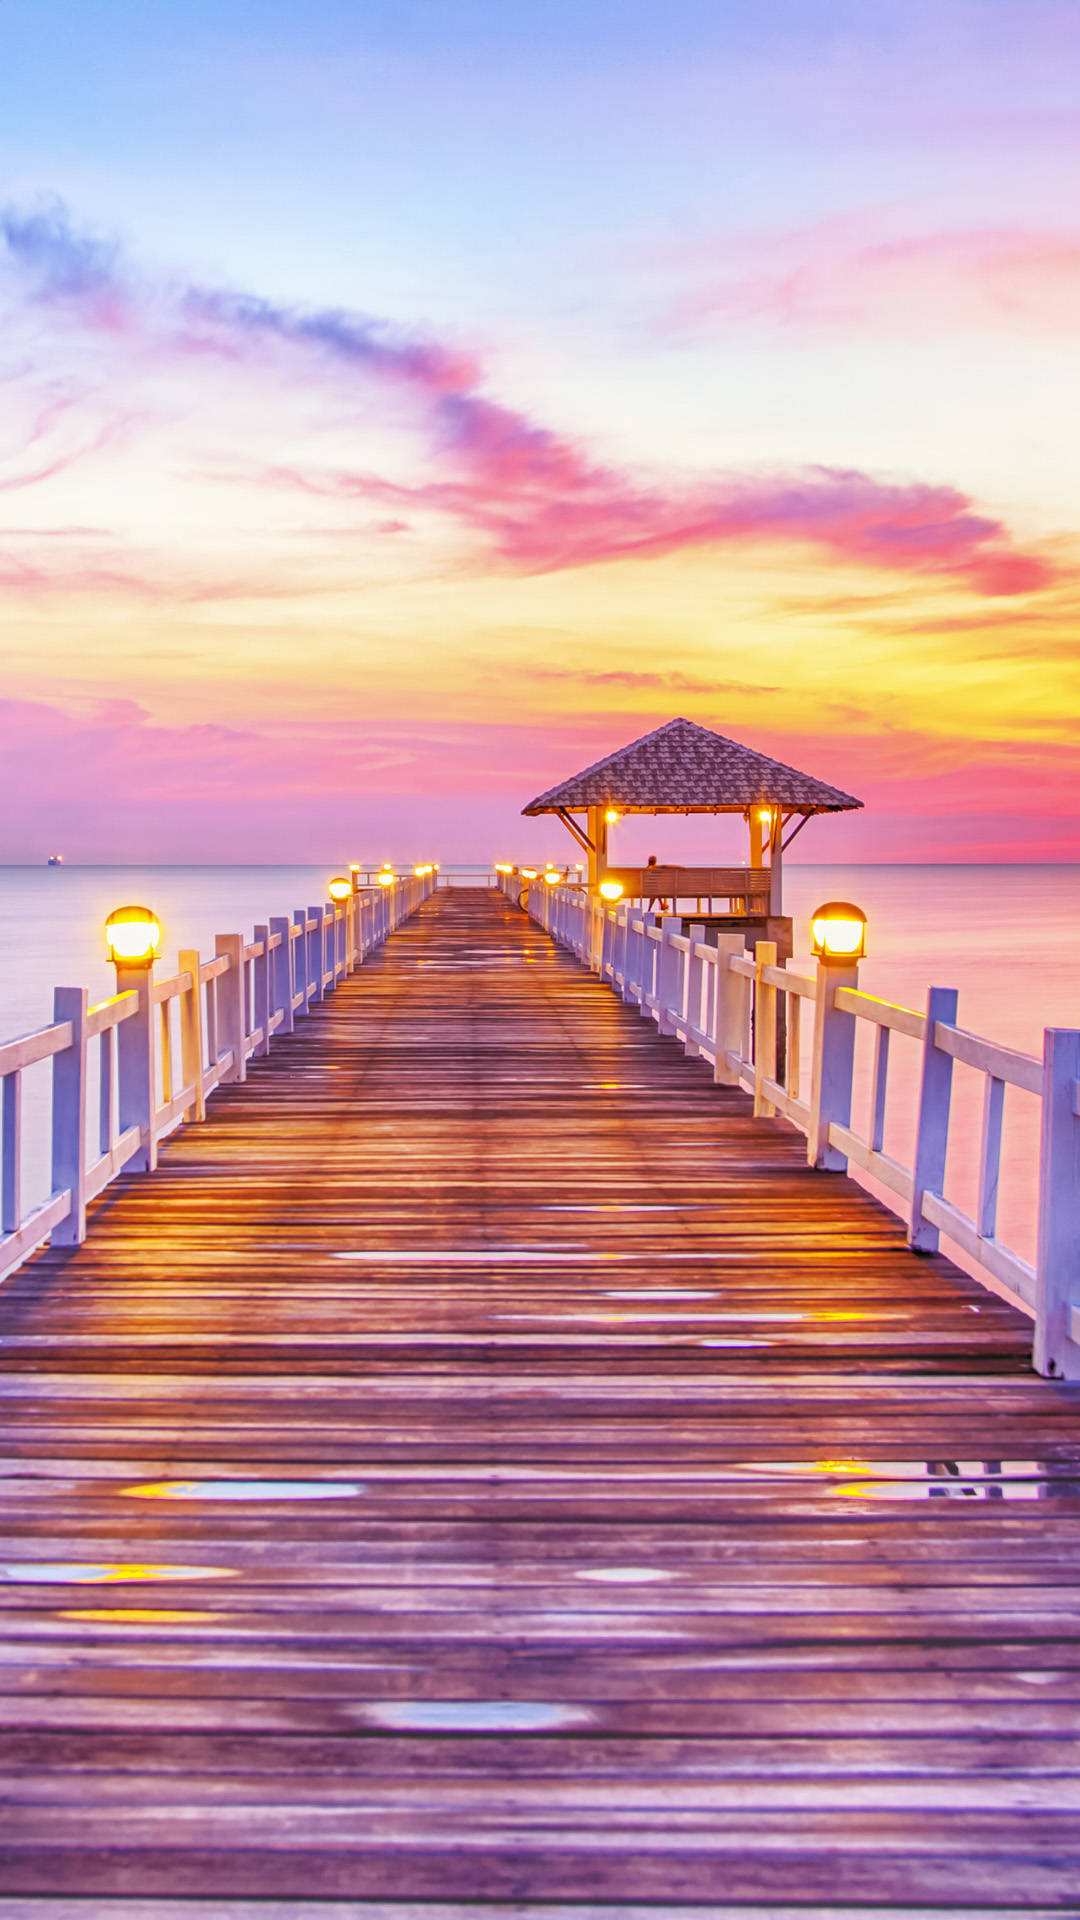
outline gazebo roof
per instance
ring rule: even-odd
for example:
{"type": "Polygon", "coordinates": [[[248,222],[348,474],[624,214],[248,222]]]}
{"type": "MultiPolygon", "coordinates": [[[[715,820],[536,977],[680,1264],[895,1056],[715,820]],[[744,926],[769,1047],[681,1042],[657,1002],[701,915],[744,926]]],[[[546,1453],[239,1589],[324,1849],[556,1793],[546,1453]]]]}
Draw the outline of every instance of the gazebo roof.
{"type": "Polygon", "coordinates": [[[676,718],[539,795],[522,810],[525,815],[585,809],[593,805],[609,806],[623,813],[700,812],[739,812],[761,802],[806,815],[859,808],[863,803],[838,789],[684,718],[676,718]]]}

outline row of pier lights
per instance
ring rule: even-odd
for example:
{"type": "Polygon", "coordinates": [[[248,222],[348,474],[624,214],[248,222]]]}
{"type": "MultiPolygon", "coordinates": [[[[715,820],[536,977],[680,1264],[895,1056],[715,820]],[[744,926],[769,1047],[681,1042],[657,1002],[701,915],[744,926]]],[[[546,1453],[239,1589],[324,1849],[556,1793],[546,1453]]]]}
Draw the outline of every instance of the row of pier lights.
{"type": "MultiPolygon", "coordinates": [[[[867,915],[851,902],[832,901],[818,908],[811,917],[811,952],[820,962],[849,965],[865,956],[867,915]]],[[[121,968],[151,967],[159,952],[161,925],[151,908],[130,904],[115,910],[105,922],[107,957],[121,968]]],[[[327,882],[326,893],[335,906],[350,902],[361,889],[359,864],[351,865],[349,875],[336,875],[327,882]]],[[[541,879],[540,869],[496,863],[494,871],[506,875],[516,873],[528,883],[541,879]]],[[[621,883],[608,879],[599,883],[600,896],[614,905],[623,895],[621,883]]],[[[548,867],[541,878],[550,886],[568,884],[566,872],[548,867]]],[[[377,884],[390,889],[398,879],[388,863],[376,874],[377,884]]],[[[415,866],[414,876],[422,879],[439,870],[438,862],[415,866]]]]}
{"type": "MultiPolygon", "coordinates": [[[[115,909],[105,922],[106,957],[122,970],[150,968],[158,957],[161,937],[161,925],[153,909],[140,905],[129,905],[115,909]]],[[[365,884],[360,877],[362,869],[359,863],[351,863],[348,875],[335,875],[326,883],[326,894],[335,906],[350,905],[365,884]]],[[[392,888],[399,878],[388,861],[375,875],[375,883],[386,889],[392,888]]],[[[438,862],[416,865],[413,871],[416,878],[425,878],[440,870],[438,862]]]]}
{"type": "MultiPolygon", "coordinates": [[[[810,919],[810,944],[812,956],[825,964],[849,965],[866,956],[867,915],[852,902],[830,901],[815,910],[810,919]]],[[[505,876],[517,875],[528,884],[541,879],[550,887],[572,885],[568,872],[549,865],[545,870],[529,867],[516,867],[509,863],[497,862],[494,871],[505,876]]],[[[624,886],[615,879],[600,880],[597,890],[605,901],[614,906],[623,896],[624,886]]],[[[609,821],[618,816],[609,813],[609,821]]]]}

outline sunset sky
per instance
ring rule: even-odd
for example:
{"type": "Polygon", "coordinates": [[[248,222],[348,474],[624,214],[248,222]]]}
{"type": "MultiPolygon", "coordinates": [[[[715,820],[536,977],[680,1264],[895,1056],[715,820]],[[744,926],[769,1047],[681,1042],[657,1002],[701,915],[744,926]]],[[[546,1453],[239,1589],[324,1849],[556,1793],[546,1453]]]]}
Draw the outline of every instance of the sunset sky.
{"type": "MultiPolygon", "coordinates": [[[[305,0],[36,0],[0,21],[0,547],[4,671],[0,689],[0,860],[288,861],[340,857],[504,857],[562,850],[559,831],[517,817],[534,793],[678,713],[719,729],[864,798],[864,813],[814,823],[798,843],[804,860],[1077,859],[1080,555],[1080,6],[1065,0],[305,0]]],[[[711,827],[662,826],[661,852],[705,848],[711,827]]]]}

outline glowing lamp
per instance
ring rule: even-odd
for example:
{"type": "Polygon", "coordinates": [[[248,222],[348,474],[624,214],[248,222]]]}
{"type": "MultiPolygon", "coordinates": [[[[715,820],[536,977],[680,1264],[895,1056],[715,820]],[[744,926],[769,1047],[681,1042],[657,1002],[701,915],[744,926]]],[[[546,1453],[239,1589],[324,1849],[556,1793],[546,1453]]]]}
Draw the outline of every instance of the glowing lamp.
{"type": "Polygon", "coordinates": [[[811,952],[821,962],[851,963],[865,955],[866,916],[860,908],[849,902],[832,901],[817,909],[811,920],[811,952]]]}
{"type": "Polygon", "coordinates": [[[523,867],[519,870],[521,877],[527,880],[533,880],[538,877],[537,870],[523,867]]]}
{"type": "Polygon", "coordinates": [[[495,871],[502,874],[510,874],[514,871],[512,865],[507,863],[495,863],[495,871]]]}
{"type": "Polygon", "coordinates": [[[544,879],[547,885],[552,886],[560,884],[562,879],[562,875],[552,870],[545,872],[544,879]]]}
{"type": "Polygon", "coordinates": [[[330,899],[336,902],[341,902],[352,896],[353,886],[351,880],[344,876],[336,876],[327,882],[327,892],[330,899]]]}
{"type": "Polygon", "coordinates": [[[613,808],[608,808],[605,812],[605,822],[609,825],[613,825],[617,823],[619,816],[617,810],[613,808]]]}
{"type": "Polygon", "coordinates": [[[118,965],[131,968],[152,966],[161,936],[160,924],[150,909],[135,904],[116,909],[107,919],[105,929],[108,958],[118,965]]]}
{"type": "Polygon", "coordinates": [[[759,809],[758,816],[760,823],[764,826],[770,826],[772,822],[772,810],[768,807],[763,807],[759,809]]]}
{"type": "Polygon", "coordinates": [[[600,882],[599,887],[600,897],[612,902],[618,901],[622,897],[624,889],[621,883],[611,878],[600,882]]]}
{"type": "Polygon", "coordinates": [[[378,876],[378,884],[386,888],[392,887],[395,883],[395,878],[392,872],[382,870],[378,876]]]}

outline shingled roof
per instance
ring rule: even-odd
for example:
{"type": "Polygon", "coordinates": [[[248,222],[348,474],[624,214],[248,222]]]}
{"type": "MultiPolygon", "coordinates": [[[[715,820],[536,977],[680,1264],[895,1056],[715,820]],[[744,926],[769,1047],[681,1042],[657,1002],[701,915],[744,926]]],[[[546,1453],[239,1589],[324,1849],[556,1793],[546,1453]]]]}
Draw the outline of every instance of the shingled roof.
{"type": "Polygon", "coordinates": [[[684,718],[676,718],[541,794],[522,810],[527,815],[563,810],[580,810],[594,805],[609,806],[625,813],[742,811],[747,807],[764,802],[804,814],[860,808],[864,803],[823,782],[684,718]]]}

